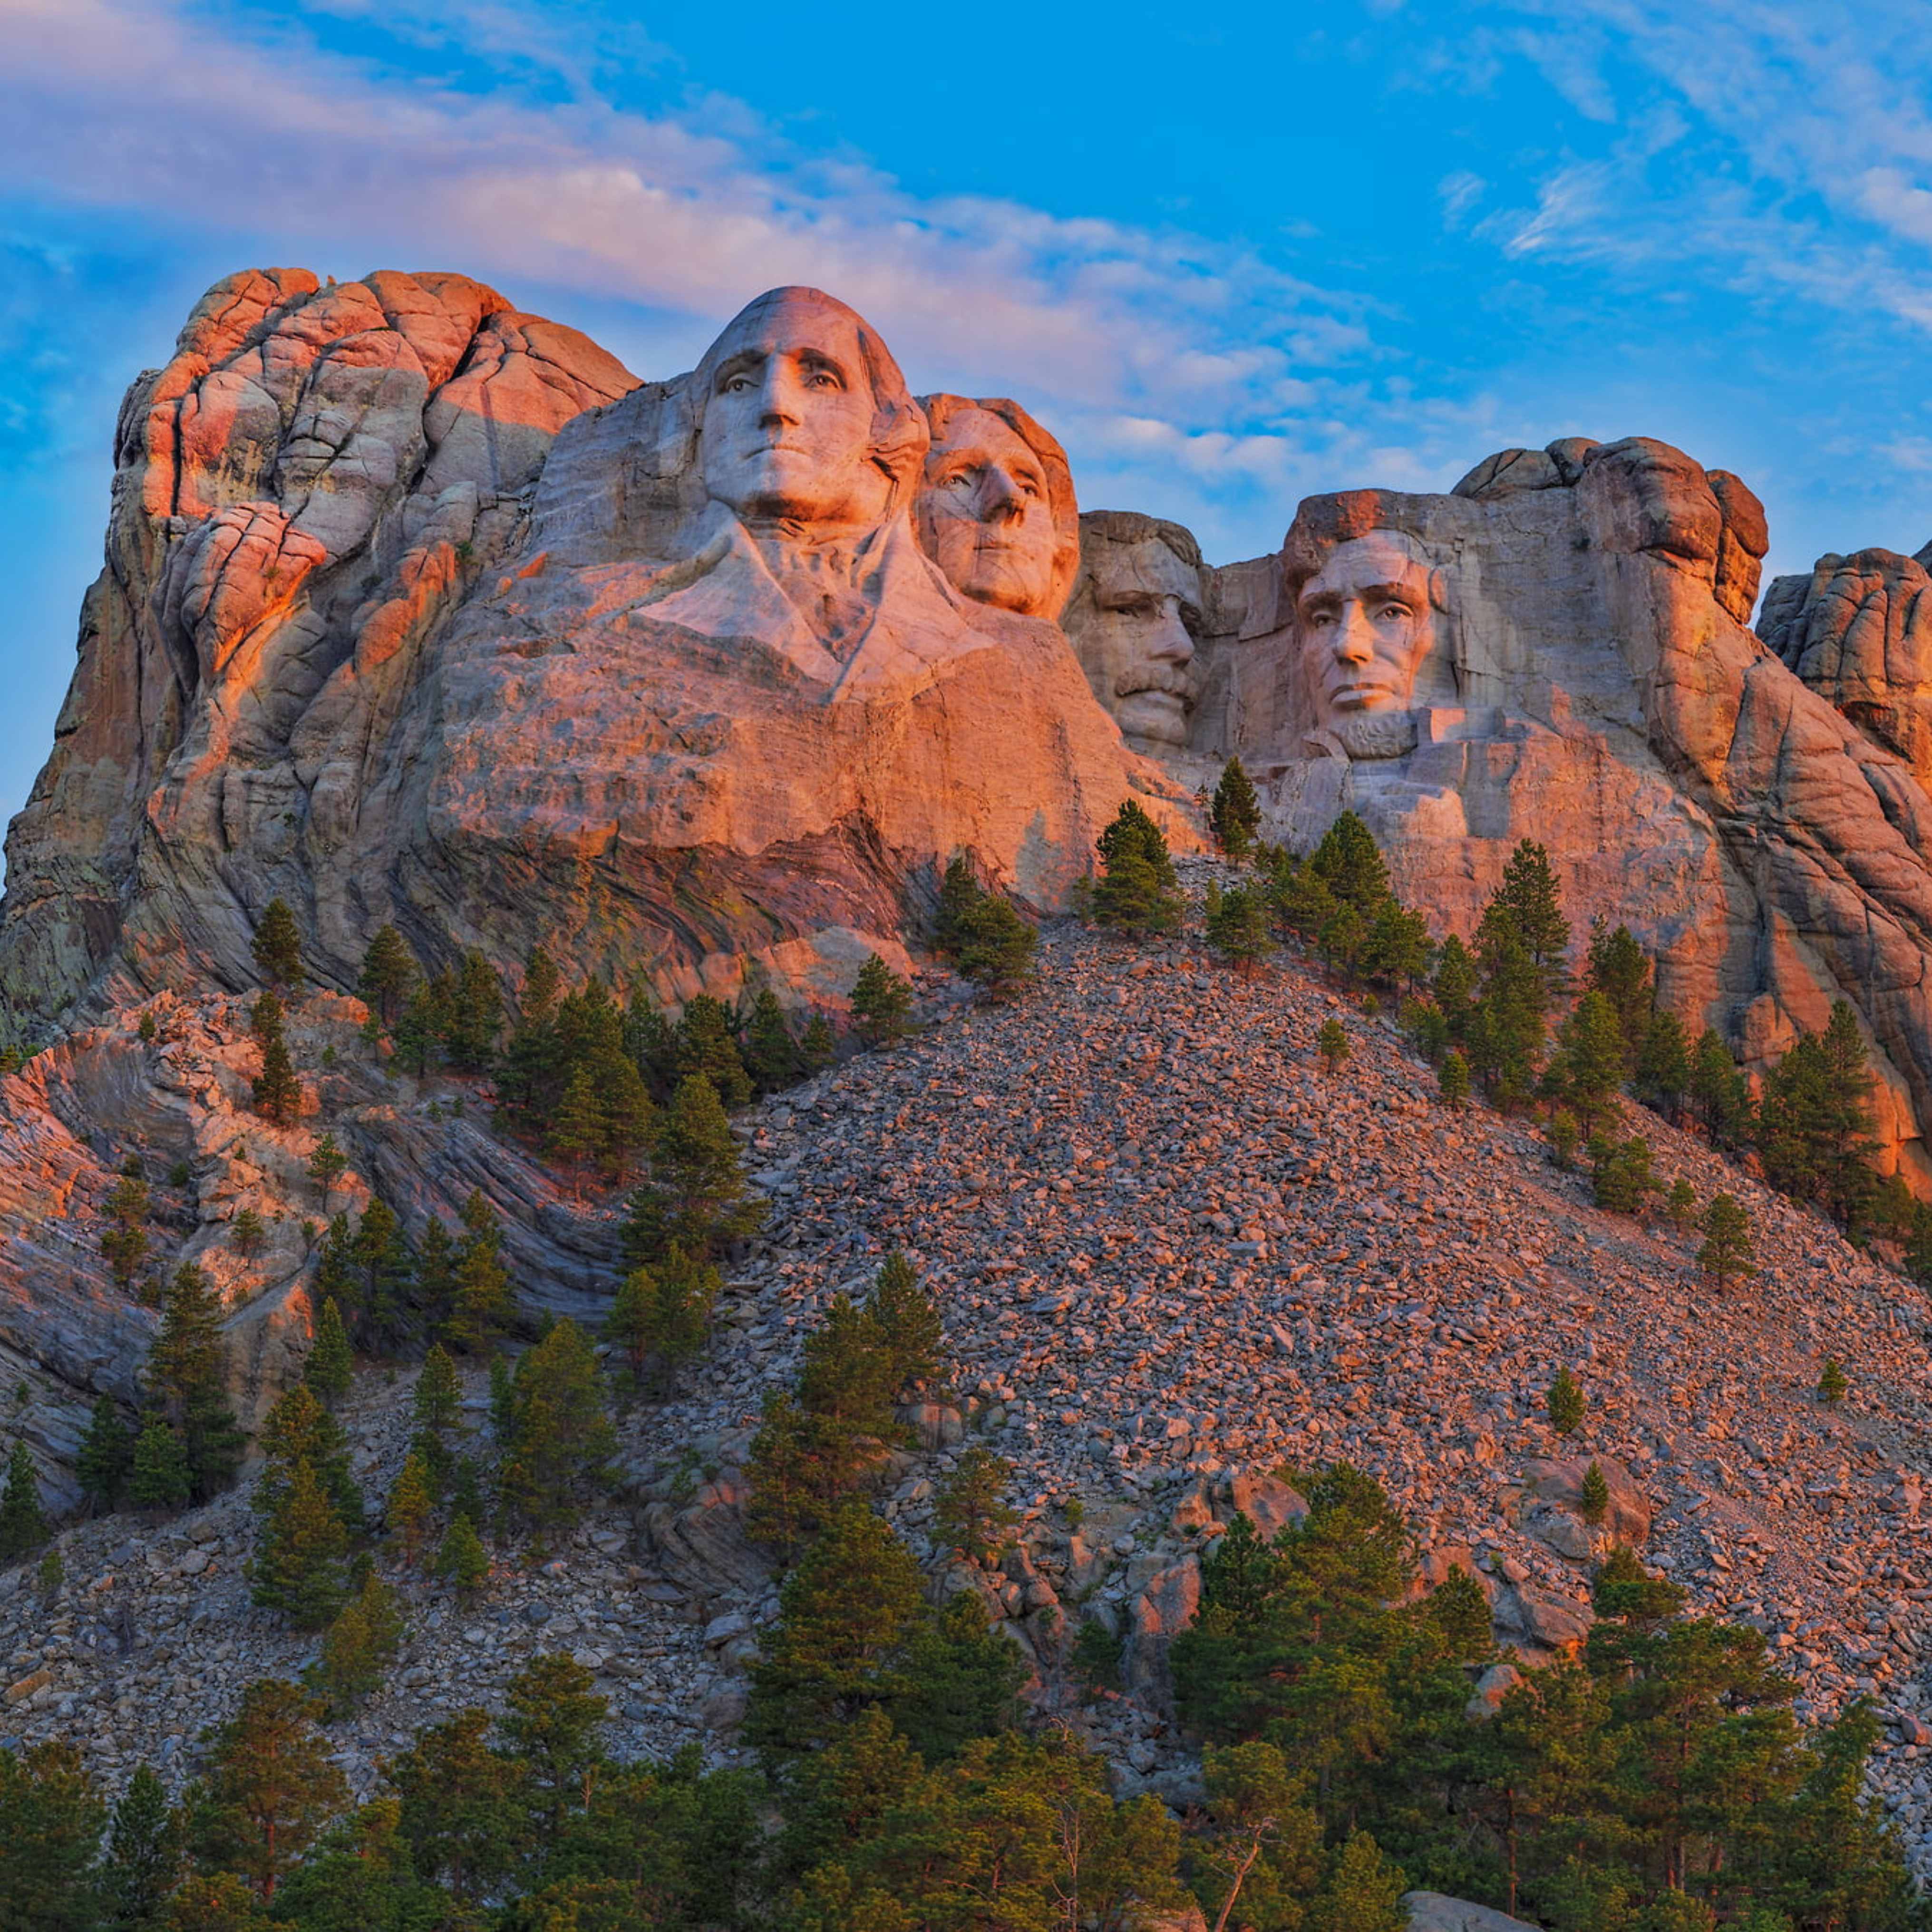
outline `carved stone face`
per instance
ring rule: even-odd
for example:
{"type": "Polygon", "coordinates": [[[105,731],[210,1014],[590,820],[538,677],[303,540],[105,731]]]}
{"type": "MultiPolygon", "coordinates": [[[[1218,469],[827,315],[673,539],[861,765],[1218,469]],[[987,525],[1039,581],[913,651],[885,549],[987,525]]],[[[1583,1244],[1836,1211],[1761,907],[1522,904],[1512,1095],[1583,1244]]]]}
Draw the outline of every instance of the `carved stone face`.
{"type": "Polygon", "coordinates": [[[1434,638],[1429,571],[1390,537],[1373,532],[1341,544],[1330,555],[1321,571],[1303,585],[1297,600],[1296,620],[1302,660],[1316,722],[1322,728],[1348,723],[1367,714],[1406,709],[1411,703],[1418,670],[1434,638]]]}
{"type": "Polygon", "coordinates": [[[876,400],[851,312],[808,291],[787,290],[755,303],[736,319],[705,358],[711,373],[704,406],[699,450],[706,491],[746,518],[838,525],[873,524],[883,518],[890,501],[891,482],[872,457],[876,400]]]}
{"type": "Polygon", "coordinates": [[[959,592],[975,601],[1033,616],[1055,615],[1055,565],[1059,542],[1045,466],[1010,426],[988,410],[968,408],[954,410],[946,423],[944,440],[929,451],[916,511],[921,544],[959,592]]]}
{"type": "Polygon", "coordinates": [[[1199,573],[1156,536],[1140,541],[1100,546],[1090,566],[1090,608],[1076,623],[1070,609],[1068,633],[1096,696],[1116,719],[1129,742],[1156,752],[1185,747],[1196,693],[1192,669],[1195,652],[1194,632],[1201,622],[1199,573]]]}

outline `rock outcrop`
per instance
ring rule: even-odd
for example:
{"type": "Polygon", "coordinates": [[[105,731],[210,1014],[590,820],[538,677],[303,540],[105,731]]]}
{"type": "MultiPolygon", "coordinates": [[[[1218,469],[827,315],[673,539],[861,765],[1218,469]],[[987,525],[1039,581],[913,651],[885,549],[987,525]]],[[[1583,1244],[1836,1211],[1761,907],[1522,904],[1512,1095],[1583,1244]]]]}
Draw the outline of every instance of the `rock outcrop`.
{"type": "Polygon", "coordinates": [[[273,896],[298,909],[320,980],[348,988],[374,928],[393,922],[430,964],[473,947],[506,970],[550,938],[582,969],[651,974],[667,997],[734,987],[749,961],[820,1000],[844,991],[866,951],[896,944],[955,851],[1039,906],[1057,905],[1088,867],[1094,835],[1129,793],[1178,796],[1094,703],[1062,632],[1029,610],[1071,575],[1074,508],[1064,464],[1017,591],[980,580],[1022,528],[1010,470],[1029,464],[1052,440],[1009,404],[946,412],[944,476],[926,475],[930,428],[883,344],[850,310],[813,290],[777,290],[745,311],[691,376],[644,386],[596,345],[458,276],[380,274],[338,286],[281,270],[230,278],[197,307],[167,368],[136,382],[122,413],[107,568],[86,599],[78,667],[50,760],[10,835],[0,990],[18,1015],[41,1022],[169,986],[248,985],[251,925],[273,896]],[[922,515],[962,590],[920,548],[912,510],[944,489],[947,516],[922,515]]]}
{"type": "Polygon", "coordinates": [[[1236,752],[1261,779],[1270,832],[1304,850],[1344,808],[1360,812],[1387,847],[1399,891],[1453,929],[1468,933],[1517,840],[1548,848],[1574,919],[1627,922],[1656,959],[1660,998],[1694,1029],[1716,1025],[1752,1070],[1763,1070],[1842,997],[1857,1010],[1871,1045],[1880,1138],[1918,1186],[1932,1181],[1921,1128],[1932,1116],[1932,802],[1922,781],[1919,564],[1827,559],[1804,600],[1780,584],[1766,605],[1779,652],[1747,628],[1767,538],[1762,508],[1743,483],[1641,437],[1604,446],[1575,439],[1489,458],[1444,496],[1363,490],[1304,501],[1279,554],[1207,573],[1188,751],[1172,767],[1190,777],[1236,752]]]}

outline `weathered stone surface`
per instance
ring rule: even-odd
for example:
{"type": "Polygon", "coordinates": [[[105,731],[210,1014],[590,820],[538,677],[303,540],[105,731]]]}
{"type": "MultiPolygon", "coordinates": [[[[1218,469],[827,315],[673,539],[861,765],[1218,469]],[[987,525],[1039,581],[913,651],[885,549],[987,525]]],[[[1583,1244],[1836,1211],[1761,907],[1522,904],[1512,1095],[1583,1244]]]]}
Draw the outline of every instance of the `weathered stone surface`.
{"type": "Polygon", "coordinates": [[[1586,1560],[1611,1543],[1640,1550],[1649,1534],[1652,1513],[1648,1499],[1628,1470],[1613,1457],[1585,1456],[1532,1459],[1522,1468],[1522,1494],[1517,1517],[1523,1529],[1577,1561],[1586,1560]],[[1601,1523],[1590,1526],[1583,1517],[1581,1490],[1592,1464],[1600,1468],[1610,1498],[1601,1523]]]}
{"type": "Polygon", "coordinates": [[[1406,1916],[1408,1932],[1535,1932],[1529,1924],[1490,1907],[1428,1892],[1413,1892],[1404,1894],[1400,1902],[1406,1916]]]}
{"type": "Polygon", "coordinates": [[[1535,1664],[1558,1656],[1573,1655],[1581,1648],[1594,1618],[1588,1605],[1574,1600],[1560,1598],[1519,1581],[1499,1593],[1493,1606],[1492,1622],[1498,1642],[1516,1652],[1520,1661],[1535,1664]]]}
{"type": "Polygon", "coordinates": [[[1132,792],[1171,815],[1174,787],[1131,753],[1088,691],[1063,633],[1033,611],[1057,604],[1071,572],[1073,500],[1063,457],[1046,502],[1021,494],[1058,446],[1012,405],[930,398],[946,435],[928,477],[929,428],[882,342],[845,306],[812,290],[776,290],[745,310],[689,377],[642,387],[601,350],[458,277],[381,275],[323,290],[296,271],[230,278],[196,310],[168,369],[136,385],[123,415],[108,570],[90,595],[59,743],[10,839],[0,986],[17,1010],[42,1018],[164,984],[248,984],[250,925],[277,893],[297,908],[322,982],[349,986],[374,927],[392,921],[432,964],[472,946],[509,969],[541,938],[586,969],[652,974],[666,996],[734,988],[752,962],[812,999],[841,997],[867,950],[890,953],[955,851],[1039,905],[1057,905],[1088,868],[1095,832],[1132,792]],[[910,514],[920,492],[958,503],[923,526],[968,532],[959,590],[918,546],[910,514]]]}
{"type": "Polygon", "coordinates": [[[1399,892],[1466,934],[1520,838],[1547,847],[1574,919],[1627,922],[1657,961],[1659,997],[1696,1031],[1714,1024],[1758,1072],[1848,999],[1870,1038],[1880,1139],[1922,1187],[1932,1184],[1919,1124],[1932,1115],[1931,802],[1919,778],[1923,568],[1910,560],[1826,560],[1804,599],[1775,588],[1766,619],[1782,659],[1746,628],[1767,540],[1762,511],[1744,484],[1661,443],[1637,437],[1604,446],[1577,440],[1488,459],[1446,496],[1360,490],[1304,501],[1278,554],[1208,572],[1186,748],[1168,761],[1190,783],[1237,752],[1261,783],[1269,832],[1304,850],[1344,808],[1361,813],[1388,848],[1399,892]]]}

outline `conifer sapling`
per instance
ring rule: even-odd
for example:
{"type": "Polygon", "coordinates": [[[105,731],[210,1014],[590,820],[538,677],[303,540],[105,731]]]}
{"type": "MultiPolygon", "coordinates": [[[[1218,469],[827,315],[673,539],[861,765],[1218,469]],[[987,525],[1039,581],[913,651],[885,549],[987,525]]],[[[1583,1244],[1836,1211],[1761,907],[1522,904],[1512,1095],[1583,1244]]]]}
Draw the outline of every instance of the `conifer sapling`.
{"type": "Polygon", "coordinates": [[[1560,1367],[1546,1397],[1550,1425],[1558,1434],[1566,1436],[1575,1434],[1582,1426],[1587,1409],[1587,1397],[1566,1365],[1560,1367]]]}

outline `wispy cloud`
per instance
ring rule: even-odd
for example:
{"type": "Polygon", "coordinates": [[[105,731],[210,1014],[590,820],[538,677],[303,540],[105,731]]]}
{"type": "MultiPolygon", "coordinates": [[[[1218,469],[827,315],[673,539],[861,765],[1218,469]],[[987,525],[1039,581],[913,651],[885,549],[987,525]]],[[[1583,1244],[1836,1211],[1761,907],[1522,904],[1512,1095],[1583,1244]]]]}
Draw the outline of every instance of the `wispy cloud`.
{"type": "MultiPolygon", "coordinates": [[[[919,383],[1017,394],[1072,430],[1127,418],[1162,424],[1182,448],[1216,453],[1185,468],[1204,489],[1286,472],[1300,452],[1328,440],[1307,412],[1327,385],[1377,360],[1368,304],[1296,279],[1242,244],[1100,219],[1070,219],[988,196],[916,197],[860,158],[800,152],[740,103],[709,99],[656,112],[621,106],[598,87],[599,52],[506,8],[465,10],[463,59],[488,64],[488,86],[464,76],[431,82],[326,50],[322,16],[362,16],[361,0],[344,0],[273,21],[194,10],[180,0],[0,0],[0,124],[10,128],[10,187],[103,210],[153,207],[326,257],[307,265],[346,275],[379,265],[454,266],[507,286],[529,282],[634,303],[662,318],[656,334],[683,353],[760,288],[796,280],[830,286],[877,322],[919,383]]],[[[386,32],[439,46],[439,15],[410,5],[380,14],[386,32]]]]}
{"type": "Polygon", "coordinates": [[[1530,16],[1513,40],[1580,110],[1616,130],[1602,154],[1561,158],[1543,172],[1532,206],[1492,212],[1480,230],[1508,254],[1712,279],[1748,298],[1802,301],[1821,310],[1883,316],[1918,330],[1932,326],[1932,124],[1924,88],[1926,15],[1922,0],[1491,0],[1491,17],[1530,16]]]}

